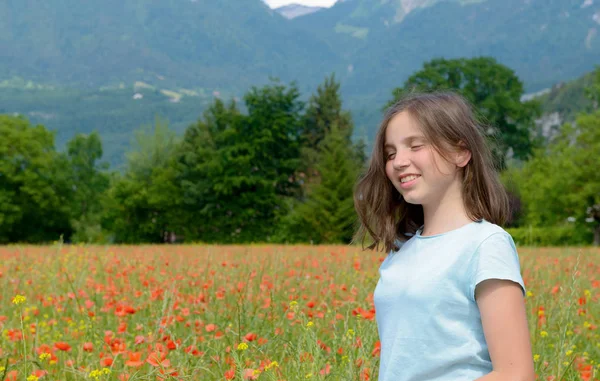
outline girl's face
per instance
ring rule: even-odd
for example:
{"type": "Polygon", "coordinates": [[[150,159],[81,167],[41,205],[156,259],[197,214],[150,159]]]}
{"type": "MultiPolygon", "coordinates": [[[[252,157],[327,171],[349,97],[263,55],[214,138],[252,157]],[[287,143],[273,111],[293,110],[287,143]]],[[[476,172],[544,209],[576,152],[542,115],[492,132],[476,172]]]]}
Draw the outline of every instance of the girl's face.
{"type": "Polygon", "coordinates": [[[456,163],[449,162],[443,158],[425,138],[418,125],[407,112],[401,112],[393,117],[388,124],[385,135],[384,156],[386,163],[386,175],[394,186],[408,203],[423,205],[434,205],[442,200],[449,189],[460,192],[461,187],[460,170],[462,155],[449,155],[457,159],[456,163]]]}

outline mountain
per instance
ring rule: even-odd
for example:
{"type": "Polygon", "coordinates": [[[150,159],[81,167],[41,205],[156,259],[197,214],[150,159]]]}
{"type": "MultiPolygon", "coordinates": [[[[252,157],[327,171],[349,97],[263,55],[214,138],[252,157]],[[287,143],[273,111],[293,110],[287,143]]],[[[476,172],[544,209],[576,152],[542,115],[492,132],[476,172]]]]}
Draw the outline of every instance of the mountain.
{"type": "Polygon", "coordinates": [[[514,69],[524,81],[529,92],[552,86],[557,81],[575,77],[592,69],[594,64],[600,62],[600,39],[597,35],[600,28],[600,3],[587,0],[360,0],[347,0],[315,14],[292,20],[292,24],[311,32],[315,36],[330,43],[330,47],[343,57],[347,69],[342,79],[347,91],[353,94],[365,94],[366,89],[388,87],[391,79],[398,84],[420,67],[424,61],[437,57],[453,58],[487,55],[495,57],[498,61],[514,69]]]}
{"type": "Polygon", "coordinates": [[[579,115],[583,113],[590,113],[597,109],[592,100],[586,94],[586,88],[590,87],[594,81],[596,73],[591,72],[570,81],[560,82],[549,88],[544,91],[536,97],[540,102],[542,106],[543,116],[538,122],[545,137],[552,137],[563,123],[574,123],[579,115]]]}
{"type": "Polygon", "coordinates": [[[325,9],[324,7],[316,7],[306,6],[298,4],[291,4],[276,8],[276,11],[288,19],[292,19],[314,13],[319,11],[325,9]]]}
{"type": "Polygon", "coordinates": [[[279,77],[283,82],[297,81],[303,96],[308,97],[329,73],[335,72],[340,82],[345,107],[352,111],[360,135],[372,138],[381,114],[380,109],[391,97],[391,91],[429,60],[436,57],[455,58],[487,55],[512,68],[523,81],[528,92],[535,92],[581,75],[600,63],[600,0],[340,0],[332,7],[289,20],[259,0],[26,0],[2,0],[0,4],[0,113],[24,113],[35,123],[50,125],[57,130],[58,144],[63,144],[73,131],[88,132],[97,127],[102,136],[111,133],[111,155],[121,157],[134,129],[153,120],[156,114],[168,116],[180,129],[200,116],[204,108],[215,96],[240,98],[252,86],[265,84],[270,77],[279,77]],[[35,87],[1,86],[6,83],[35,83],[35,87]],[[142,100],[134,98],[141,90],[142,100]]]}
{"type": "Polygon", "coordinates": [[[0,78],[11,78],[17,76],[47,83],[94,87],[123,82],[141,81],[160,86],[174,85],[215,90],[245,91],[250,86],[267,81],[269,76],[275,75],[286,81],[299,80],[298,72],[310,77],[329,70],[336,57],[324,42],[312,37],[308,32],[292,27],[286,19],[260,1],[233,0],[96,0],[3,0],[0,4],[0,78]],[[315,53],[323,59],[316,61],[312,57],[315,53]]]}

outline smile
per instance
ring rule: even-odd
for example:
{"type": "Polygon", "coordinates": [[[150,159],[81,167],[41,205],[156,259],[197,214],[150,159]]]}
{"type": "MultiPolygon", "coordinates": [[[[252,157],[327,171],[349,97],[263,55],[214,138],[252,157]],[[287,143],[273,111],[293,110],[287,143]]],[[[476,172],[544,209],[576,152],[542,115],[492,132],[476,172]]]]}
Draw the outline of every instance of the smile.
{"type": "Polygon", "coordinates": [[[411,175],[404,177],[400,179],[401,183],[405,183],[416,179],[421,176],[419,175],[411,175]]]}

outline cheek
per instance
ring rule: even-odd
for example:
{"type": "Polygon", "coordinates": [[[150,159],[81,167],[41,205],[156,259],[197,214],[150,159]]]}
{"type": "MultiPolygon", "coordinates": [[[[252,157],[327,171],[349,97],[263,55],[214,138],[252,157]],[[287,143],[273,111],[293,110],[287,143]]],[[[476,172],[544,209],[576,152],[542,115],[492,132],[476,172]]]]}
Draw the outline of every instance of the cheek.
{"type": "Polygon", "coordinates": [[[393,177],[394,170],[391,161],[387,161],[386,163],[385,170],[387,178],[391,181],[393,177]]]}

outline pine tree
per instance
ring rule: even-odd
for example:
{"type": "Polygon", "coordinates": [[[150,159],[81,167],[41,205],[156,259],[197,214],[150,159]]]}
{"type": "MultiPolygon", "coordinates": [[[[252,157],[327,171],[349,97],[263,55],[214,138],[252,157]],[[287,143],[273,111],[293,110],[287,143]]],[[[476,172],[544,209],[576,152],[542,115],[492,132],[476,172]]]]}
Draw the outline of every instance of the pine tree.
{"type": "Polygon", "coordinates": [[[318,159],[318,164],[316,168],[320,175],[320,182],[314,185],[310,191],[306,202],[298,205],[294,211],[284,221],[285,227],[281,239],[290,242],[301,241],[309,241],[313,243],[349,243],[352,237],[356,216],[353,201],[353,189],[362,164],[357,160],[354,149],[347,135],[334,124],[333,124],[319,146],[320,153],[318,159]]]}
{"type": "Polygon", "coordinates": [[[311,183],[318,182],[319,175],[316,169],[319,153],[319,145],[329,131],[332,124],[336,124],[341,133],[350,138],[353,132],[353,125],[350,113],[342,110],[342,101],[339,93],[340,89],[340,83],[335,80],[335,75],[331,74],[317,89],[317,92],[310,97],[305,115],[302,120],[301,151],[301,162],[300,171],[306,174],[307,180],[307,188],[311,183]]]}

